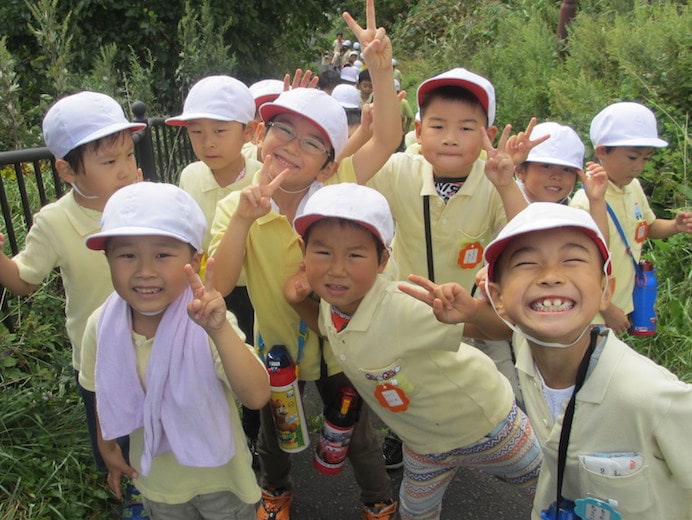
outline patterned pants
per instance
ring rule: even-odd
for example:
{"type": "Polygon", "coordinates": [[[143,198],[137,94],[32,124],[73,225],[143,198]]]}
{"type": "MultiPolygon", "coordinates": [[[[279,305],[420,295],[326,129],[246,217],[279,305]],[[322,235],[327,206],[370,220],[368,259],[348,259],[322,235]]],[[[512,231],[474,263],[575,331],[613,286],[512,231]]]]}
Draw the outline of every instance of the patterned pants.
{"type": "Polygon", "coordinates": [[[533,496],[542,460],[542,452],[527,416],[514,404],[508,415],[494,430],[474,444],[444,453],[423,455],[415,453],[407,445],[403,446],[404,475],[400,491],[400,513],[402,519],[430,520],[439,519],[442,505],[442,497],[459,467],[473,467],[495,476],[504,481],[515,484],[527,489],[527,493],[533,496]]]}

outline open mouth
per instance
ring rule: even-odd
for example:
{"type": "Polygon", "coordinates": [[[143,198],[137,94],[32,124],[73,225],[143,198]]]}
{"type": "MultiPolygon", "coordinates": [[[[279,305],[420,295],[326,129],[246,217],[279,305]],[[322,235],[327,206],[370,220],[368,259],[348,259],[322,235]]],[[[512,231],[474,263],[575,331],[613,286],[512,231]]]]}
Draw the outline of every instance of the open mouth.
{"type": "Polygon", "coordinates": [[[574,301],[566,299],[558,298],[545,298],[537,300],[531,303],[530,306],[532,310],[540,312],[560,312],[572,309],[575,305],[574,301]]]}
{"type": "Polygon", "coordinates": [[[163,290],[160,288],[151,288],[137,287],[133,289],[139,294],[146,295],[157,294],[161,292],[163,290]]]}

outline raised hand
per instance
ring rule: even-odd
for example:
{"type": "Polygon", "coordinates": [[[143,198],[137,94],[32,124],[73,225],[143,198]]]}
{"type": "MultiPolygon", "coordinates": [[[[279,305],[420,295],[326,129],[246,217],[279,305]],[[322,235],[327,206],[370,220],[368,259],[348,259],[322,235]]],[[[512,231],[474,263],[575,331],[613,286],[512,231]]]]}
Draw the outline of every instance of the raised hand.
{"type": "Polygon", "coordinates": [[[362,28],[352,17],[348,12],[343,13],[343,17],[347,24],[359,41],[365,62],[369,69],[379,69],[392,68],[392,48],[391,41],[387,35],[383,27],[377,28],[376,23],[374,0],[366,0],[366,27],[362,28]]]}
{"type": "Polygon", "coordinates": [[[526,161],[530,150],[537,145],[549,139],[550,134],[543,135],[531,141],[531,134],[537,122],[536,118],[532,117],[526,129],[513,136],[508,139],[506,147],[506,151],[511,157],[514,165],[518,165],[526,161]]]}
{"type": "Polygon", "coordinates": [[[312,289],[307,279],[304,262],[301,262],[299,271],[287,280],[284,285],[284,295],[289,304],[295,305],[300,303],[308,297],[312,291],[312,289]]]}
{"type": "Polygon", "coordinates": [[[293,88],[316,88],[319,81],[319,77],[313,74],[311,70],[307,70],[303,73],[302,69],[297,68],[295,72],[292,81],[289,73],[284,76],[284,91],[287,91],[293,88]]]}
{"type": "Polygon", "coordinates": [[[595,162],[587,162],[587,171],[577,170],[578,175],[580,178],[584,187],[585,193],[590,202],[604,200],[606,191],[608,186],[608,176],[603,166],[595,162]]]}
{"type": "Polygon", "coordinates": [[[473,298],[468,291],[456,283],[437,284],[424,277],[417,275],[409,275],[408,280],[419,287],[403,283],[398,284],[399,290],[431,306],[438,321],[445,323],[461,323],[471,320],[476,314],[478,301],[473,298]]]}
{"type": "Polygon", "coordinates": [[[290,171],[288,168],[284,170],[274,177],[270,174],[273,157],[268,153],[264,159],[263,166],[259,178],[259,183],[251,185],[243,189],[240,193],[240,198],[238,207],[235,213],[239,218],[250,220],[255,220],[267,214],[271,208],[271,199],[290,171]]]}
{"type": "Polygon", "coordinates": [[[487,153],[487,157],[485,165],[485,173],[488,178],[496,188],[507,186],[514,182],[513,172],[514,168],[514,163],[510,154],[507,150],[508,141],[512,127],[508,123],[505,127],[501,135],[497,148],[494,148],[486,129],[482,128],[483,147],[487,153]]]}
{"type": "Polygon", "coordinates": [[[222,295],[219,291],[215,289],[214,280],[214,271],[215,259],[211,256],[207,261],[205,273],[205,280],[203,284],[198,274],[195,272],[190,264],[186,264],[184,268],[188,279],[188,283],[193,293],[194,298],[188,304],[187,308],[189,317],[207,331],[211,335],[212,332],[218,330],[227,323],[226,316],[226,306],[222,295]]]}

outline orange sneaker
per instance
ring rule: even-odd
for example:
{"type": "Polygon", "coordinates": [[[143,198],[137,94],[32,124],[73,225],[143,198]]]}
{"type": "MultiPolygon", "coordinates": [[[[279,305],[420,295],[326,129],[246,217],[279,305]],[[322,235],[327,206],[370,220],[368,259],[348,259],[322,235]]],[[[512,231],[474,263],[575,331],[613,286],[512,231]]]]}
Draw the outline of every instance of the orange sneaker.
{"type": "Polygon", "coordinates": [[[372,506],[363,506],[361,520],[387,520],[394,519],[397,511],[398,503],[396,501],[389,503],[377,503],[372,506]]]}
{"type": "Polygon", "coordinates": [[[262,495],[259,507],[257,511],[257,520],[290,520],[290,509],[292,502],[292,491],[288,490],[268,490],[262,489],[262,495]]]}

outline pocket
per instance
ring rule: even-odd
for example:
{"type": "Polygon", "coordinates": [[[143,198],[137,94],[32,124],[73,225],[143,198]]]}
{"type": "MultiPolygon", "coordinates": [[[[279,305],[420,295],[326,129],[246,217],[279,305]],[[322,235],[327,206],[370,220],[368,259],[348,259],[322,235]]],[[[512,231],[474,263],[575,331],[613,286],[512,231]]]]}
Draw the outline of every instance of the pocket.
{"type": "Polygon", "coordinates": [[[406,362],[400,358],[385,366],[377,368],[360,368],[359,370],[363,378],[376,385],[386,383],[400,387],[405,393],[409,397],[415,394],[415,387],[406,376],[406,362]]]}
{"type": "Polygon", "coordinates": [[[652,493],[649,485],[648,468],[645,462],[638,470],[626,475],[616,476],[604,475],[591,470],[584,466],[580,459],[579,466],[579,475],[581,491],[584,496],[590,495],[604,500],[613,499],[618,501],[617,510],[622,513],[636,513],[640,514],[652,507],[653,503],[652,493]]]}

